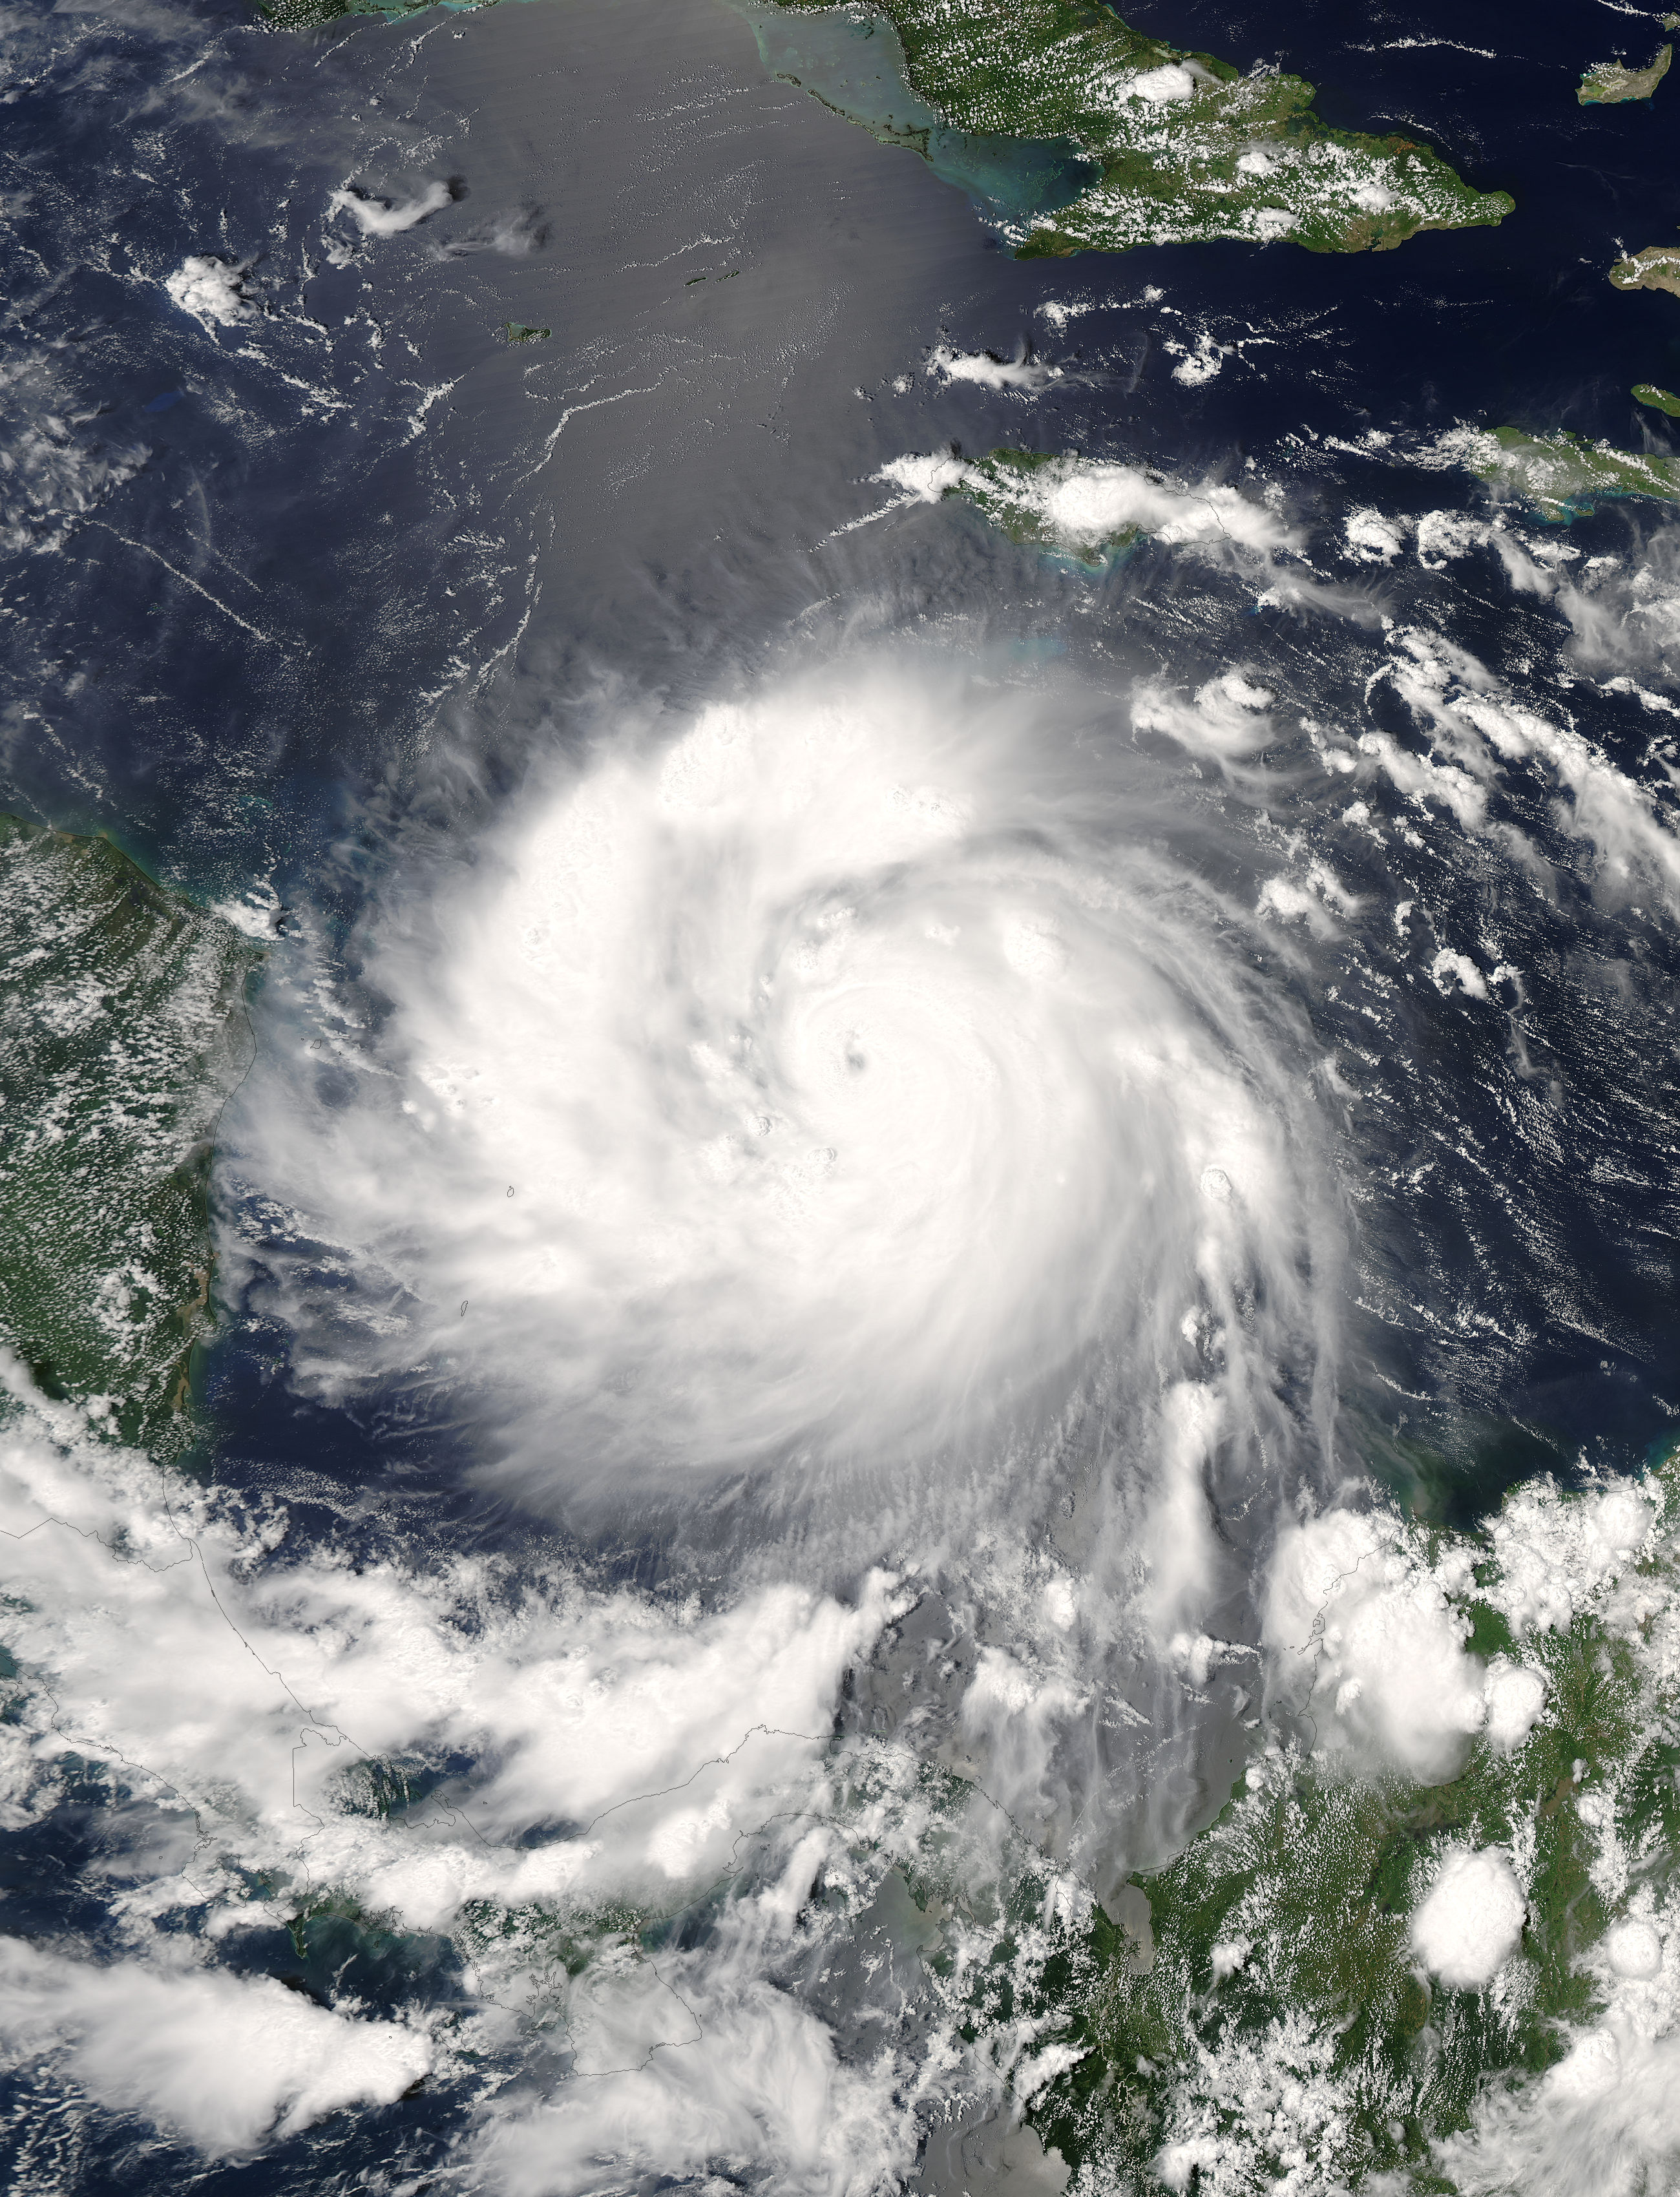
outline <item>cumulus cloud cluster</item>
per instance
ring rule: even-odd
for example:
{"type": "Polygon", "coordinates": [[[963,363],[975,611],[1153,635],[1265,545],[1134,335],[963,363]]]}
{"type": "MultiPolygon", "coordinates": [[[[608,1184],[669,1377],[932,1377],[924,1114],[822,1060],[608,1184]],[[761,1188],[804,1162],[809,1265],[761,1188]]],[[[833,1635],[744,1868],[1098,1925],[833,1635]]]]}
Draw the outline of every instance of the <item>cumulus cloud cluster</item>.
{"type": "Polygon", "coordinates": [[[165,277],[165,288],[173,302],[206,325],[236,325],[258,319],[257,307],[244,295],[245,267],[207,254],[190,255],[178,270],[165,277]]]}
{"type": "Polygon", "coordinates": [[[1488,1985],[1520,1945],[1527,1900],[1508,1859],[1498,1852],[1454,1846],[1442,1854],[1433,1883],[1411,1917],[1412,1948],[1426,1969],[1450,1987],[1475,1991],[1488,1985]]]}
{"type": "Polygon", "coordinates": [[[148,455],[143,441],[110,433],[101,404],[78,396],[63,380],[63,362],[43,346],[0,363],[0,550],[14,556],[58,549],[83,518],[144,468],[148,455]]]}
{"type": "Polygon", "coordinates": [[[1456,1574],[1446,1580],[1423,1564],[1397,1521],[1385,1514],[1333,1511],[1289,1531],[1279,1542],[1269,1574],[1265,1607],[1265,1636],[1286,1692],[1292,1693],[1312,1721],[1319,1745],[1368,1766],[1393,1765],[1426,1785],[1456,1777],[1475,1736],[1485,1730],[1505,1750],[1521,1743],[1544,1705],[1544,1683],[1538,1672],[1505,1659],[1489,1669],[1465,1647],[1470,1627],[1448,1591],[1463,1585],[1456,1574]]]}
{"type": "Polygon", "coordinates": [[[8,1624],[12,1652],[55,1677],[77,1707],[13,1763],[14,1806],[65,1750],[145,1765],[159,1790],[251,1840],[252,1862],[308,1839],[312,1864],[420,1928],[443,1927],[470,1898],[528,1898],[595,1882],[657,1893],[716,1866],[767,1791],[782,1791],[824,1741],[834,1687],[884,1623],[891,1592],[878,1575],[853,1608],[789,1585],[769,1587],[711,1618],[659,1609],[637,1597],[500,1591],[495,1575],[466,1562],[421,1578],[386,1564],[355,1570],[321,1551],[243,1585],[235,1572],[243,1541],[208,1516],[194,1551],[169,1518],[161,1487],[144,1469],[82,1470],[49,1441],[13,1438],[0,1464],[6,1529],[21,1536],[14,1580],[32,1605],[8,1624]],[[419,1752],[483,1763],[453,1839],[395,1841],[333,1808],[333,1794],[361,1763],[419,1752]],[[530,1846],[518,1842],[534,1823],[575,1824],[577,1835],[530,1846]],[[611,1813],[610,1842],[587,1829],[611,1813]],[[112,1540],[133,1555],[113,1562],[112,1540]]]}
{"type": "Polygon", "coordinates": [[[1013,359],[1003,360],[992,352],[959,353],[941,345],[930,354],[925,372],[948,383],[965,383],[1001,391],[1035,396],[1063,376],[1063,368],[1032,357],[1023,351],[1013,359]]]}
{"type": "Polygon", "coordinates": [[[1654,789],[1620,768],[1576,726],[1527,704],[1469,652],[1436,631],[1412,625],[1393,629],[1382,674],[1429,735],[1435,753],[1419,756],[1381,732],[1361,734],[1358,745],[1406,797],[1422,804],[1439,801],[1469,831],[1505,843],[1532,864],[1535,859],[1517,826],[1489,818],[1489,791],[1511,766],[1536,768],[1562,796],[1555,812],[1562,828],[1594,846],[1603,885],[1621,891],[1639,882],[1656,889],[1673,908],[1680,908],[1680,837],[1655,797],[1654,789]]]}

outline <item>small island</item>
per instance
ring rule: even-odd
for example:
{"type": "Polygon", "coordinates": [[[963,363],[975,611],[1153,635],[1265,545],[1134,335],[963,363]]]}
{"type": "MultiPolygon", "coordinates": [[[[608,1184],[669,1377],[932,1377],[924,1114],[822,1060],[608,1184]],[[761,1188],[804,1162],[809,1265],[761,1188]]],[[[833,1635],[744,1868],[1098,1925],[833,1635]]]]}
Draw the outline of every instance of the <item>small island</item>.
{"type": "Polygon", "coordinates": [[[502,332],[508,345],[522,345],[548,340],[552,335],[552,328],[509,321],[502,325],[502,332]]]}
{"type": "Polygon", "coordinates": [[[1665,290],[1680,296],[1680,246],[1649,246],[1618,262],[1609,271],[1608,280],[1620,289],[1648,288],[1665,290]]]}
{"type": "MultiPolygon", "coordinates": [[[[1475,191],[1432,148],[1402,136],[1373,136],[1329,126],[1312,111],[1312,85],[1261,64],[1245,75],[1224,59],[1168,44],[1080,0],[880,0],[876,10],[898,34],[907,85],[951,128],[983,136],[1071,145],[1097,171],[1070,203],[1037,212],[1005,232],[1019,257],[1123,251],[1142,245],[1222,239],[1290,242],[1325,253],[1391,249],[1425,229],[1496,224],[1514,209],[1508,194],[1475,191]]],[[[812,14],[839,0],[814,0],[789,14],[812,14]]]]}
{"type": "MultiPolygon", "coordinates": [[[[1671,66],[1672,49],[1667,43],[1661,46],[1648,67],[1642,70],[1631,70],[1618,61],[1596,64],[1585,72],[1579,87],[1578,100],[1584,106],[1619,103],[1650,98],[1671,66]]],[[[1664,18],[1664,27],[1671,27],[1673,18],[1664,18]]]]}
{"type": "Polygon", "coordinates": [[[1672,416],[1680,417],[1680,397],[1653,385],[1637,385],[1631,393],[1640,404],[1660,410],[1672,416]]]}

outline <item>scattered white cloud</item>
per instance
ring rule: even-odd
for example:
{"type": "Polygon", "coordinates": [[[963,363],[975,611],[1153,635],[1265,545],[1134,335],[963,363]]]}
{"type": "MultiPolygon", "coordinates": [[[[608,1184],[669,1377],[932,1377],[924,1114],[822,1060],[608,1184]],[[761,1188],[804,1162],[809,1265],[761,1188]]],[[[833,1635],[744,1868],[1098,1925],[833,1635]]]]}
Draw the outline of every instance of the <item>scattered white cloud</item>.
{"type": "Polygon", "coordinates": [[[1504,768],[1538,765],[1567,797],[1554,812],[1562,828],[1596,848],[1602,885],[1623,891],[1643,879],[1680,910],[1680,838],[1659,814],[1651,789],[1627,775],[1570,722],[1561,723],[1511,695],[1502,681],[1466,650],[1432,630],[1414,627],[1394,629],[1384,675],[1450,760],[1411,756],[1383,734],[1366,734],[1360,741],[1401,788],[1419,799],[1442,798],[1467,828],[1499,838],[1520,859],[1534,857],[1514,826],[1487,823],[1486,789],[1504,768]]]}
{"type": "Polygon", "coordinates": [[[899,488],[907,496],[920,501],[936,502],[946,494],[959,485],[969,470],[965,460],[947,454],[921,455],[910,454],[891,461],[872,478],[899,488]]]}
{"type": "Polygon", "coordinates": [[[1453,949],[1442,948],[1434,956],[1431,965],[1431,975],[1438,990],[1445,994],[1454,987],[1472,999],[1485,1000],[1488,997],[1487,983],[1481,971],[1469,956],[1453,949]]]}
{"type": "Polygon", "coordinates": [[[1474,548],[1484,546],[1492,539],[1495,530],[1486,521],[1452,511],[1440,510],[1422,513],[1416,522],[1416,548],[1419,563],[1429,570],[1443,570],[1449,561],[1469,554],[1474,548]]]}
{"type": "Polygon", "coordinates": [[[1205,329],[1196,335],[1193,348],[1170,338],[1162,345],[1166,352],[1179,361],[1172,370],[1172,379],[1187,386],[1201,386],[1217,376],[1235,346],[1221,345],[1205,329]]]}
{"type": "Polygon", "coordinates": [[[65,380],[66,362],[43,345],[16,351],[0,365],[0,551],[13,557],[58,550],[82,520],[144,468],[148,455],[145,442],[129,433],[115,434],[101,403],[78,395],[65,380]]]}
{"type": "Polygon", "coordinates": [[[347,188],[333,191],[328,200],[328,216],[346,212],[363,235],[386,237],[412,229],[451,202],[452,194],[447,182],[433,180],[410,198],[395,202],[360,193],[347,188]]]}
{"type": "Polygon", "coordinates": [[[1153,681],[1133,689],[1131,714],[1134,729],[1163,733],[1192,753],[1229,763],[1254,754],[1274,738],[1274,723],[1269,713],[1276,697],[1242,670],[1231,670],[1207,681],[1188,702],[1180,692],[1153,681]]]}
{"type": "Polygon", "coordinates": [[[1098,302],[1094,300],[1076,299],[1069,301],[1053,300],[1042,301],[1035,309],[1038,315],[1048,322],[1059,333],[1073,321],[1098,309],[1098,302]]]}
{"type": "Polygon", "coordinates": [[[1024,351],[1012,360],[1003,360],[988,351],[962,355],[941,345],[931,352],[925,371],[949,383],[965,383],[994,390],[1034,396],[1063,376],[1063,368],[1028,357],[1024,351]]]}
{"type": "Polygon", "coordinates": [[[1344,531],[1351,554],[1363,561],[1391,565],[1400,554],[1404,547],[1402,524],[1372,507],[1361,507],[1348,513],[1344,521],[1344,531]]]}

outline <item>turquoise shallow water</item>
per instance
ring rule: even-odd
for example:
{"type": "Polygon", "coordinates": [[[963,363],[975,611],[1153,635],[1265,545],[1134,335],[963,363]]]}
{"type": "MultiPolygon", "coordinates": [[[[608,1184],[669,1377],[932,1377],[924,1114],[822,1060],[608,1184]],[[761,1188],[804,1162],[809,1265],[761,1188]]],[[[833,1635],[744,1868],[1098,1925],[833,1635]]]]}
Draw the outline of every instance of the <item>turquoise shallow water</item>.
{"type": "Polygon", "coordinates": [[[778,78],[804,89],[885,144],[903,147],[922,155],[941,180],[965,192],[990,221],[1007,229],[1022,224],[1034,214],[1070,205],[1101,173],[1071,140],[1025,140],[954,130],[907,85],[902,48],[894,26],[883,19],[836,9],[802,14],[745,0],[728,0],[752,26],[765,67],[778,78]]]}

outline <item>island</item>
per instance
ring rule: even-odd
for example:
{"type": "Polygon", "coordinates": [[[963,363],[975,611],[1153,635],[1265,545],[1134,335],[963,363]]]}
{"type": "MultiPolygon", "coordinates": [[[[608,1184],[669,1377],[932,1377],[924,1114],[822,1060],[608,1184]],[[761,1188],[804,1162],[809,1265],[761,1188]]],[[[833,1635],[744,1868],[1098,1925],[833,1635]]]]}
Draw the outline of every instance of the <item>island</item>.
{"type": "Polygon", "coordinates": [[[1289,530],[1265,503],[1225,484],[1212,480],[1194,485],[1122,461],[1005,448],[980,457],[909,455],[890,462],[875,478],[901,489],[906,501],[936,501],[953,497],[965,501],[1008,537],[1094,570],[1101,570],[1146,536],[1168,546],[1202,543],[1269,550],[1291,546],[1289,530]]]}
{"type": "MultiPolygon", "coordinates": [[[[1649,98],[1670,68],[1672,48],[1666,43],[1660,48],[1650,64],[1643,70],[1632,70],[1616,61],[1596,64],[1584,73],[1577,96],[1583,106],[1617,103],[1649,98]]],[[[1665,27],[1668,27],[1671,19],[1665,19],[1665,27]]]]}
{"type": "Polygon", "coordinates": [[[502,324],[502,332],[509,345],[518,345],[548,340],[552,335],[552,329],[547,327],[530,325],[509,321],[502,324]]]}
{"type": "Polygon", "coordinates": [[[96,1429],[165,1455],[187,1446],[192,1351],[208,1330],[212,1259],[208,1198],[209,1141],[223,1105],[252,1057],[244,988],[259,951],[230,924],[165,891],[107,838],[80,838],[0,814],[0,1339],[43,1396],[85,1407],[96,1429]]]}
{"type": "Polygon", "coordinates": [[[963,498],[1013,541],[1057,551],[1095,570],[1143,538],[1165,484],[1153,484],[1126,465],[1002,448],[965,467],[947,492],[963,498]]]}
{"type": "Polygon", "coordinates": [[[1649,288],[1665,290],[1680,296],[1680,246],[1649,246],[1621,260],[1610,269],[1608,280],[1620,289],[1649,288]]]}
{"type": "Polygon", "coordinates": [[[1469,431],[1457,438],[1459,455],[1469,470],[1488,484],[1532,504],[1542,519],[1561,524],[1590,513],[1598,499],[1635,497],[1680,501],[1680,459],[1619,449],[1604,441],[1591,442],[1566,431],[1537,437],[1510,425],[1491,431],[1469,431]]]}
{"type": "MultiPolygon", "coordinates": [[[[912,147],[944,171],[936,140],[988,197],[983,175],[999,152],[1013,145],[1028,154],[1028,203],[996,214],[995,224],[1017,257],[1054,256],[1195,241],[1289,241],[1318,252],[1390,250],[1422,231],[1498,224],[1515,207],[1509,194],[1474,189],[1432,147],[1404,135],[1371,136],[1330,126],[1312,112],[1313,85],[1261,62],[1244,74],[1227,61],[1144,35],[1092,0],[883,0],[870,9],[850,0],[794,0],[742,12],[797,22],[844,18],[861,33],[878,33],[884,76],[903,84],[910,123],[883,125],[878,86],[849,96],[826,81],[823,67],[779,67],[778,72],[889,142],[912,147]]],[[[351,14],[408,14],[430,0],[260,0],[273,26],[300,32],[351,14]]]]}
{"type": "Polygon", "coordinates": [[[1680,417],[1680,397],[1654,385],[1637,385],[1631,391],[1636,401],[1643,405],[1660,410],[1672,416],[1680,417]]]}
{"type": "MultiPolygon", "coordinates": [[[[1469,187],[1432,148],[1403,136],[1372,136],[1328,126],[1312,111],[1312,85],[1262,64],[1244,75],[1224,59],[1176,47],[1134,30],[1109,9],[1065,0],[883,0],[878,11],[897,35],[907,86],[951,127],[976,136],[1073,144],[1091,163],[1094,176],[1071,202],[1031,214],[1007,234],[1018,257],[1122,251],[1137,246],[1229,238],[1260,243],[1287,240],[1312,251],[1344,252],[1393,248],[1422,230],[1498,223],[1515,206],[1511,197],[1469,187]]],[[[814,0],[793,14],[831,9],[842,0],[814,0]]]]}

